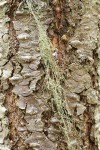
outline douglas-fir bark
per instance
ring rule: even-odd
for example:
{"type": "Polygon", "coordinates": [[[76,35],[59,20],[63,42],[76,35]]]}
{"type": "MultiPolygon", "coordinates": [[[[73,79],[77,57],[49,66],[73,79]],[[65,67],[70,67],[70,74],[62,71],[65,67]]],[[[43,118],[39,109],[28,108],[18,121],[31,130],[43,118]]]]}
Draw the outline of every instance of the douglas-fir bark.
{"type": "MultiPolygon", "coordinates": [[[[99,60],[100,56],[99,23],[99,7],[100,3],[93,0],[92,1],[88,0],[87,1],[81,0],[72,1],[64,0],[51,0],[47,1],[37,0],[1,0],[0,3],[0,150],[100,150],[100,111],[99,92],[100,80],[99,82],[100,69],[99,60]],[[43,26],[45,32],[51,43],[52,47],[51,51],[52,53],[52,60],[56,61],[57,66],[62,70],[63,76],[64,78],[60,80],[58,89],[60,85],[64,90],[65,96],[61,91],[62,98],[62,102],[64,105],[63,112],[65,116],[63,123],[53,99],[56,95],[54,97],[53,91],[55,91],[55,84],[54,89],[48,90],[47,81],[49,77],[53,78],[52,66],[48,69],[44,62],[44,58],[47,53],[41,54],[42,47],[39,47],[39,35],[40,35],[37,23],[31,12],[32,7],[33,12],[39,20],[41,27],[43,26]],[[64,127],[64,121],[67,126],[70,125],[67,132],[69,136],[67,141],[62,127],[64,127]],[[68,106],[70,108],[71,116],[68,112],[68,106]]],[[[46,62],[50,65],[49,58],[46,62]]],[[[58,81],[54,79],[51,81],[58,81]]]]}

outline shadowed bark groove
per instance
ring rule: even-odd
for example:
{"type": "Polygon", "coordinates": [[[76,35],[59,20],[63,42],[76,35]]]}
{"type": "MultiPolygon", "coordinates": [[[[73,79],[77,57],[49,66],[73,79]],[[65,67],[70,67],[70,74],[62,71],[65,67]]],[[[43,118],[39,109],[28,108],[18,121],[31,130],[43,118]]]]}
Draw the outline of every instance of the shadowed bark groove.
{"type": "MultiPolygon", "coordinates": [[[[17,95],[14,95],[13,91],[13,87],[14,87],[12,83],[11,84],[9,80],[8,79],[9,88],[6,92],[5,101],[5,105],[7,109],[8,113],[7,114],[9,122],[9,137],[11,144],[11,150],[15,150],[15,149],[17,150],[20,145],[22,145],[24,142],[22,138],[20,136],[18,132],[18,125],[19,125],[23,115],[21,112],[21,111],[16,105],[17,95]]],[[[17,65],[15,59],[16,53],[18,52],[19,48],[19,42],[17,38],[16,31],[14,28],[14,24],[13,23],[15,11],[16,11],[18,6],[19,2],[18,0],[15,1],[11,0],[13,1],[9,1],[9,6],[6,12],[6,16],[7,14],[8,16],[10,20],[10,21],[6,23],[8,28],[9,34],[9,52],[7,56],[9,61],[7,62],[10,62],[12,64],[13,68],[11,75],[11,79],[14,76],[15,70],[17,66],[15,65],[17,65]]],[[[7,66],[7,63],[6,64],[7,66]]],[[[26,147],[27,149],[27,146],[26,147]]]]}

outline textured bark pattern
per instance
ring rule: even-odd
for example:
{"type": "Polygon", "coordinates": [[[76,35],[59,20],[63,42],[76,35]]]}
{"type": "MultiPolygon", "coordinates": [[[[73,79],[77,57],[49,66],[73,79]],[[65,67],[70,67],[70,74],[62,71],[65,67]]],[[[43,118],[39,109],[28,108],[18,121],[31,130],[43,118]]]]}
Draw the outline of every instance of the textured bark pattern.
{"type": "MultiPolygon", "coordinates": [[[[46,81],[44,67],[40,53],[37,25],[32,15],[29,11],[27,4],[23,1],[13,0],[11,1],[1,0],[0,5],[0,84],[1,82],[0,89],[0,150],[68,150],[67,143],[59,127],[60,122],[58,114],[52,109],[52,93],[43,87],[46,81]]],[[[55,61],[57,61],[59,66],[64,69],[64,74],[66,79],[64,84],[66,95],[66,101],[69,105],[71,112],[74,117],[74,127],[72,131],[73,133],[75,128],[79,134],[74,137],[70,137],[71,141],[71,145],[75,148],[68,148],[71,150],[100,150],[100,134],[100,116],[99,89],[100,83],[99,79],[100,71],[99,59],[100,51],[99,45],[100,41],[99,36],[99,29],[100,25],[99,20],[99,3],[92,1],[78,0],[69,2],[66,0],[54,0],[49,2],[45,2],[41,0],[33,0],[32,4],[35,10],[39,9],[40,19],[44,27],[47,31],[48,37],[49,37],[54,48],[53,56],[57,55],[55,61]]]]}

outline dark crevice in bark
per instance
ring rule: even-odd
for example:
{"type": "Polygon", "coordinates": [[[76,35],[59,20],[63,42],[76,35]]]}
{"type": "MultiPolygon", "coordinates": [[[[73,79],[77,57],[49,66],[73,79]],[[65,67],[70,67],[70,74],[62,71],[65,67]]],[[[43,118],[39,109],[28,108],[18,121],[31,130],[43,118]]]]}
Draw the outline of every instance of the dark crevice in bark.
{"type": "Polygon", "coordinates": [[[85,112],[84,113],[84,135],[85,133],[84,142],[84,146],[86,146],[86,149],[89,150],[95,150],[94,140],[93,142],[90,137],[91,132],[91,128],[93,124],[93,121],[91,115],[91,111],[90,107],[92,106],[87,106],[87,108],[85,112]]]}
{"type": "Polygon", "coordinates": [[[98,45],[96,43],[96,47],[93,51],[93,57],[94,61],[93,66],[94,70],[93,79],[92,77],[93,85],[94,89],[98,90],[99,89],[98,80],[97,66],[99,61],[98,57],[97,48],[98,50],[98,45]]]}
{"type": "Polygon", "coordinates": [[[66,35],[66,33],[68,29],[69,25],[68,21],[66,17],[66,13],[65,10],[67,9],[66,5],[66,1],[64,0],[63,1],[59,0],[53,4],[54,3],[50,1],[50,4],[52,8],[54,16],[54,21],[53,19],[54,26],[53,28],[49,26],[48,31],[47,30],[49,37],[50,37],[54,47],[55,47],[57,54],[57,61],[59,65],[64,67],[65,53],[65,47],[68,41],[68,39],[66,35]]]}
{"type": "MultiPolygon", "coordinates": [[[[24,142],[20,136],[18,132],[18,128],[17,130],[19,123],[20,125],[20,118],[22,117],[22,113],[20,109],[16,106],[16,102],[17,96],[13,94],[13,86],[10,82],[9,80],[8,82],[9,88],[10,89],[6,90],[5,107],[6,107],[8,112],[7,114],[9,122],[9,138],[11,142],[11,150],[15,150],[15,149],[17,150],[19,145],[22,145],[24,142]]],[[[19,42],[16,36],[16,32],[14,28],[13,22],[15,10],[16,10],[18,6],[18,2],[17,0],[15,1],[11,0],[13,1],[9,1],[9,9],[6,13],[10,19],[9,23],[8,21],[9,35],[10,39],[9,40],[9,48],[8,61],[5,65],[9,62],[11,62],[13,67],[12,74],[11,72],[11,76],[12,78],[15,70],[16,64],[15,62],[14,62],[17,51],[18,53],[19,46],[19,42]]],[[[26,146],[25,146],[26,148],[28,147],[26,146]]]]}

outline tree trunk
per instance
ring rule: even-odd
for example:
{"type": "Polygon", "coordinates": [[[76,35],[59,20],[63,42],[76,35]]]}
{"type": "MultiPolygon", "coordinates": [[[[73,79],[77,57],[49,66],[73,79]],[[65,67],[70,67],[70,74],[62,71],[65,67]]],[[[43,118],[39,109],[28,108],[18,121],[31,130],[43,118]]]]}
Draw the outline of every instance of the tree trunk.
{"type": "Polygon", "coordinates": [[[100,24],[99,20],[100,4],[97,0],[74,0],[70,1],[66,0],[20,0],[1,0],[0,3],[0,85],[0,150],[100,150],[100,106],[99,95],[100,77],[99,79],[100,71],[100,66],[99,62],[100,54],[100,36],[99,34],[100,24]]]}

